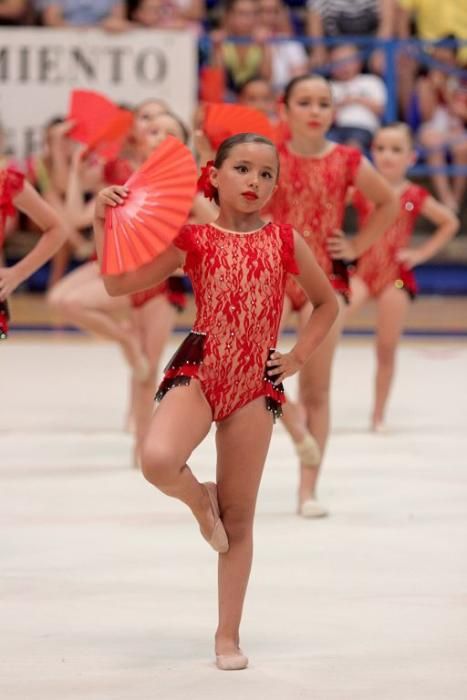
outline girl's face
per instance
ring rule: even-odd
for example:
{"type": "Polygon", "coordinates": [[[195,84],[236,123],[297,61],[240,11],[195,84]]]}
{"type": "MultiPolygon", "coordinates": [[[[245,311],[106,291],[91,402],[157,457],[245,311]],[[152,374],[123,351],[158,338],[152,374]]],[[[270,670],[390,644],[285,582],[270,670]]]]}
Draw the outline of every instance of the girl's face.
{"type": "Polygon", "coordinates": [[[167,136],[172,135],[183,143],[185,139],[185,135],[177,120],[168,114],[161,114],[153,120],[146,136],[145,141],[145,147],[150,154],[167,136]]]}
{"type": "Polygon", "coordinates": [[[331,126],[333,118],[333,108],[331,92],[328,84],[324,80],[318,79],[302,80],[294,87],[290,95],[288,105],[286,105],[286,116],[293,136],[295,135],[304,137],[319,136],[324,136],[331,126]]]}
{"type": "Polygon", "coordinates": [[[252,0],[238,0],[226,16],[226,28],[231,35],[238,36],[248,36],[250,37],[254,29],[257,18],[257,10],[255,2],[252,0]]]}
{"type": "Polygon", "coordinates": [[[221,206],[227,204],[237,211],[244,213],[253,213],[261,210],[272,194],[276,187],[278,172],[278,159],[276,150],[267,144],[255,143],[245,143],[234,146],[230,151],[228,156],[219,169],[213,168],[211,172],[211,182],[218,189],[221,206]]]}
{"type": "Polygon", "coordinates": [[[168,107],[163,102],[155,101],[149,101],[144,103],[135,111],[133,129],[133,136],[136,142],[139,142],[145,139],[150,130],[155,119],[168,111],[168,107]]]}
{"type": "Polygon", "coordinates": [[[403,129],[387,127],[380,130],[375,135],[372,146],[372,156],[376,169],[386,178],[390,181],[396,182],[404,177],[407,170],[414,164],[416,157],[409,140],[408,136],[403,129]]]}
{"type": "Polygon", "coordinates": [[[259,80],[254,80],[243,88],[239,101],[243,105],[257,109],[268,116],[274,112],[274,98],[271,87],[267,81],[259,80]]]}

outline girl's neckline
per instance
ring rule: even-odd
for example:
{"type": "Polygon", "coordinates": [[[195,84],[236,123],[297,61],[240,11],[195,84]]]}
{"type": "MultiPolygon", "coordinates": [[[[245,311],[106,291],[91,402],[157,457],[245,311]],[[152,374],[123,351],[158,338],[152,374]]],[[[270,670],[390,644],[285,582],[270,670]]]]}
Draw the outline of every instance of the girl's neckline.
{"type": "Polygon", "coordinates": [[[242,232],[230,230],[220,226],[214,223],[210,223],[209,226],[226,233],[239,236],[247,236],[255,234],[263,230],[267,226],[270,224],[267,222],[262,226],[254,230],[242,232]]]}
{"type": "Polygon", "coordinates": [[[332,154],[337,148],[338,144],[331,142],[331,147],[327,151],[320,155],[308,155],[300,154],[293,150],[289,142],[287,142],[284,144],[289,154],[297,158],[300,158],[306,160],[323,160],[332,154]]]}

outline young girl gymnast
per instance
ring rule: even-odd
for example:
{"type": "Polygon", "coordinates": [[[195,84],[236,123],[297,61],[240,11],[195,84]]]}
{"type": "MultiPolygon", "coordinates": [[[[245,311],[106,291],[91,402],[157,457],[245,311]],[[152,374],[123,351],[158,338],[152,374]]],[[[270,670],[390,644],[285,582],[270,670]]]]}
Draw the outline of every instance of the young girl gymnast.
{"type": "MultiPolygon", "coordinates": [[[[397,212],[397,203],[389,186],[357,149],[327,141],[326,134],[332,124],[333,106],[329,83],[320,76],[307,75],[294,78],[286,87],[284,98],[284,114],[290,130],[290,138],[279,146],[280,163],[282,176],[267,208],[268,215],[275,221],[287,221],[293,225],[316,257],[318,263],[330,281],[340,303],[340,314],[326,340],[300,371],[299,380],[299,395],[305,419],[300,425],[300,411],[292,403],[284,413],[284,423],[296,444],[300,462],[300,480],[298,498],[298,511],[301,516],[311,518],[327,515],[327,508],[317,500],[317,483],[321,465],[311,436],[316,439],[322,459],[328,438],[330,415],[329,395],[333,360],[342,325],[342,311],[350,296],[347,263],[359,256],[393,220],[397,212]],[[353,239],[349,241],[341,231],[348,190],[353,185],[357,185],[374,205],[371,215],[353,239]]],[[[292,308],[299,313],[299,325],[307,323],[312,307],[299,285],[292,278],[287,285],[286,310],[292,308]]]]}
{"type": "Polygon", "coordinates": [[[7,297],[25,280],[53,256],[64,242],[66,235],[64,227],[50,205],[45,202],[29,183],[25,181],[24,175],[12,167],[0,170],[0,339],[5,339],[8,334],[8,322],[9,318],[7,302],[7,297]],[[35,246],[26,256],[10,267],[2,267],[2,257],[1,253],[4,241],[4,233],[7,217],[15,215],[15,207],[24,213],[39,227],[41,234],[35,246]]]}
{"type": "MultiPolygon", "coordinates": [[[[382,128],[375,135],[372,147],[373,160],[378,171],[387,181],[400,202],[399,213],[395,222],[386,230],[381,238],[359,258],[355,274],[351,280],[351,303],[346,312],[346,318],[371,298],[376,299],[377,307],[376,338],[376,354],[377,362],[371,428],[377,432],[383,431],[385,411],[394,375],[396,351],[410,304],[416,293],[416,283],[412,268],[432,257],[456,234],[460,223],[450,209],[433,198],[426,189],[407,180],[406,171],[414,164],[416,155],[413,149],[410,130],[405,123],[395,123],[382,128]],[[411,235],[417,219],[420,214],[437,226],[434,234],[418,248],[409,248],[411,235]]],[[[358,189],[353,196],[353,203],[358,212],[361,225],[365,224],[373,209],[372,204],[358,189]]]]}
{"type": "MultiPolygon", "coordinates": [[[[219,555],[219,618],[215,639],[216,665],[221,670],[245,669],[249,661],[240,649],[239,628],[252,559],[252,535],[256,498],[271,436],[274,416],[278,416],[284,399],[281,381],[297,372],[327,334],[338,313],[337,301],[330,285],[305,243],[288,224],[264,223],[259,214],[275,188],[280,171],[277,151],[270,141],[255,134],[239,134],[222,142],[209,176],[220,208],[215,224],[184,225],[174,243],[154,261],[137,270],[103,278],[110,295],[128,294],[157,284],[183,265],[192,282],[198,311],[194,327],[172,359],[157,392],[158,404],[142,450],[142,466],[145,477],[163,492],[184,502],[191,510],[204,537],[219,555]],[[295,275],[316,309],[290,352],[284,354],[274,349],[280,320],[287,274],[295,275]],[[217,483],[199,483],[186,463],[193,451],[208,433],[212,422],[217,422],[217,483]]],[[[98,255],[103,256],[104,219],[107,208],[122,205],[129,191],[115,186],[102,191],[97,200],[95,226],[98,255]]]]}

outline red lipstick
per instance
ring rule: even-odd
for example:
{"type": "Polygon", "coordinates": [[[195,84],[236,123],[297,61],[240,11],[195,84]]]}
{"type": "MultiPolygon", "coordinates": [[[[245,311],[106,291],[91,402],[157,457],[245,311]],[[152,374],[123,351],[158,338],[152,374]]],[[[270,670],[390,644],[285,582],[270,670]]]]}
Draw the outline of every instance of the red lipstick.
{"type": "Polygon", "coordinates": [[[255,193],[251,191],[247,191],[242,193],[242,196],[246,199],[253,201],[258,199],[258,195],[255,193]]]}
{"type": "Polygon", "coordinates": [[[308,122],[308,126],[313,128],[320,127],[321,125],[321,123],[317,120],[311,120],[308,122]]]}

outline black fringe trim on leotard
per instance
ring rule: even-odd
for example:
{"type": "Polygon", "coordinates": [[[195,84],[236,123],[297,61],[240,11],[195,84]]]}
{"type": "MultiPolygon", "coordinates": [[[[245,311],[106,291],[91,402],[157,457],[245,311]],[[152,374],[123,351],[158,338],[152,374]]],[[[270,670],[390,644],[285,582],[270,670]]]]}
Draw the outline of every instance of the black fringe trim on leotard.
{"type": "Polygon", "coordinates": [[[206,334],[195,331],[191,331],[177,350],[167,365],[164,371],[164,377],[157,391],[155,398],[156,401],[161,401],[169,390],[178,386],[188,386],[193,376],[197,376],[197,368],[202,364],[204,355],[204,346],[206,338],[206,334]]]}
{"type": "Polygon", "coordinates": [[[0,340],[5,340],[8,336],[10,315],[8,306],[7,301],[2,301],[0,304],[0,340]]]}
{"type": "MultiPolygon", "coordinates": [[[[267,375],[269,369],[266,363],[263,377],[263,381],[267,381],[270,386],[269,390],[270,394],[265,396],[266,408],[272,413],[274,422],[283,415],[282,404],[285,401],[284,388],[282,383],[275,385],[274,382],[274,376],[267,375]]],[[[270,360],[272,355],[275,351],[275,348],[270,348],[268,354],[268,360],[270,360]]]]}

